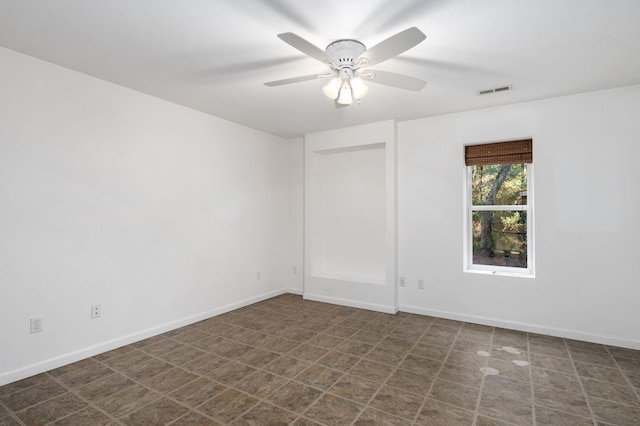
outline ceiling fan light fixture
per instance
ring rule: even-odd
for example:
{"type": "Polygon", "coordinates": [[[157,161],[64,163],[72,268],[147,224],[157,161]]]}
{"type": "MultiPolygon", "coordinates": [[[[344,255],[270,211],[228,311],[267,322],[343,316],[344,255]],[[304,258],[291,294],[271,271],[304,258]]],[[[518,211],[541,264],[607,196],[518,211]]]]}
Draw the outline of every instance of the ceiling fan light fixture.
{"type": "Polygon", "coordinates": [[[348,80],[344,80],[342,84],[337,102],[338,103],[342,105],[350,105],[353,101],[352,92],[351,87],[348,80]]]}
{"type": "Polygon", "coordinates": [[[364,83],[362,79],[358,77],[357,77],[350,79],[350,85],[353,92],[353,97],[358,100],[362,99],[367,93],[368,92],[368,88],[364,83]]]}
{"type": "Polygon", "coordinates": [[[342,85],[342,80],[336,77],[332,79],[328,84],[323,87],[323,93],[329,98],[333,100],[337,99],[339,97],[339,93],[342,85]]]}

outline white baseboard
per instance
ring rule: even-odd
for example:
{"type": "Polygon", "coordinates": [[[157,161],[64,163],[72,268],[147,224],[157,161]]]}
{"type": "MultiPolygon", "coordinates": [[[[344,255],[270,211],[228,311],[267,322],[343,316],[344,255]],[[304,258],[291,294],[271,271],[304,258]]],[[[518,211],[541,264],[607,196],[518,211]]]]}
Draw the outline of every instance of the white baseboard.
{"type": "Polygon", "coordinates": [[[514,330],[584,341],[588,342],[640,350],[640,342],[613,337],[558,328],[548,327],[538,325],[508,321],[504,321],[485,317],[472,316],[446,312],[405,305],[401,305],[399,311],[404,312],[441,318],[497,327],[514,330]]]}
{"type": "Polygon", "coordinates": [[[319,295],[304,293],[302,297],[306,300],[315,301],[363,309],[386,313],[394,314],[398,312],[398,307],[368,303],[346,299],[339,298],[335,298],[319,295]]]}
{"type": "Polygon", "coordinates": [[[299,288],[289,288],[285,291],[287,291],[287,293],[298,295],[303,295],[303,290],[299,288]]]}
{"type": "Polygon", "coordinates": [[[280,289],[207,311],[181,319],[173,321],[151,328],[120,337],[109,341],[68,353],[17,369],[0,374],[0,386],[38,374],[90,357],[151,337],[182,327],[231,311],[287,293],[291,292],[290,289],[280,289]]]}

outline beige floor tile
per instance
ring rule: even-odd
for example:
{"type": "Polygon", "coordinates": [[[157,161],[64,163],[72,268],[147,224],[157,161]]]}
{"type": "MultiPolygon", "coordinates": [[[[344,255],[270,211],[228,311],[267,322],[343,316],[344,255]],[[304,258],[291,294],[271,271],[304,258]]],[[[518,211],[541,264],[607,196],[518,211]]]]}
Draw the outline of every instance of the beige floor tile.
{"type": "Polygon", "coordinates": [[[208,374],[207,377],[213,380],[226,385],[229,386],[233,385],[252,374],[257,370],[244,364],[232,361],[208,374]]]}
{"type": "Polygon", "coordinates": [[[298,413],[302,413],[318,399],[322,395],[321,391],[299,383],[289,382],[268,398],[268,401],[283,408],[298,413]]]}
{"type": "Polygon", "coordinates": [[[221,423],[210,418],[202,414],[197,412],[191,411],[171,424],[171,426],[220,426],[221,423]]]}
{"type": "Polygon", "coordinates": [[[284,377],[291,378],[296,376],[308,367],[310,366],[310,363],[287,355],[282,355],[263,368],[264,370],[284,377]]]}
{"type": "Polygon", "coordinates": [[[485,374],[478,368],[476,369],[466,368],[462,366],[444,363],[437,377],[440,379],[461,384],[467,386],[478,388],[480,388],[485,374]]]}
{"type": "Polygon", "coordinates": [[[335,370],[315,364],[313,364],[295,377],[295,381],[303,383],[315,388],[325,391],[335,384],[344,374],[342,371],[335,370]]]}
{"type": "Polygon", "coordinates": [[[94,381],[108,376],[115,373],[115,371],[99,363],[96,363],[85,368],[73,371],[57,378],[59,381],[65,385],[73,388],[77,388],[94,381]]]}
{"type": "Polygon", "coordinates": [[[402,369],[396,369],[391,375],[386,382],[387,385],[399,388],[419,395],[426,396],[434,381],[433,377],[428,376],[402,369]]]}
{"type": "Polygon", "coordinates": [[[160,395],[141,385],[136,384],[127,388],[97,402],[95,405],[110,415],[117,418],[126,415],[159,398],[160,395]]]}
{"type": "Polygon", "coordinates": [[[92,382],[78,389],[78,393],[84,398],[92,402],[96,402],[106,398],[129,387],[134,385],[134,381],[122,375],[117,373],[92,382]]]}
{"type": "Polygon", "coordinates": [[[388,386],[384,386],[376,395],[369,406],[393,415],[401,417],[412,421],[420,409],[425,398],[416,394],[388,386]]]}
{"type": "Polygon", "coordinates": [[[260,403],[242,416],[233,423],[234,426],[286,426],[293,422],[297,417],[297,415],[281,408],[267,403],[260,403]]]}
{"type": "Polygon", "coordinates": [[[485,377],[483,392],[489,392],[498,395],[521,400],[530,401],[532,398],[531,386],[529,381],[521,381],[512,379],[498,375],[490,375],[485,377]]]}
{"type": "Polygon", "coordinates": [[[534,397],[535,405],[539,405],[544,407],[577,415],[589,417],[590,415],[589,407],[587,405],[585,396],[581,393],[575,392],[570,392],[559,389],[536,385],[534,383],[534,397]]]}
{"type": "Polygon", "coordinates": [[[29,425],[43,425],[47,423],[55,421],[87,407],[87,403],[71,393],[66,393],[25,409],[16,413],[20,420],[29,425]]]}
{"type": "Polygon", "coordinates": [[[388,365],[375,362],[364,359],[357,362],[357,363],[348,373],[377,382],[382,383],[389,377],[394,370],[394,368],[388,365]]]}
{"type": "Polygon", "coordinates": [[[574,374],[574,370],[572,362],[567,358],[560,358],[537,353],[531,352],[530,357],[531,366],[534,368],[540,368],[555,371],[566,374],[574,374]]]}
{"type": "Polygon", "coordinates": [[[605,381],[619,385],[623,385],[627,384],[623,375],[619,369],[600,366],[599,365],[574,362],[578,376],[585,378],[605,381]]]}
{"type": "Polygon", "coordinates": [[[349,370],[359,362],[360,358],[347,354],[340,352],[334,350],[329,352],[324,356],[317,361],[317,363],[326,367],[345,372],[349,370]]]}
{"type": "Polygon", "coordinates": [[[497,395],[486,392],[483,392],[478,407],[478,412],[482,415],[509,423],[520,425],[533,425],[533,414],[531,402],[517,399],[509,398],[502,395],[497,395]]]}
{"type": "Polygon", "coordinates": [[[354,425],[355,426],[375,426],[379,425],[392,426],[408,426],[414,424],[409,420],[394,416],[385,412],[370,408],[366,408],[360,415],[354,425]]]}
{"type": "Polygon", "coordinates": [[[102,426],[112,423],[113,419],[92,407],[88,407],[56,421],[54,424],[60,426],[77,426],[81,425],[102,426]]]}
{"type": "Polygon", "coordinates": [[[130,426],[138,425],[143,426],[165,424],[169,423],[177,419],[187,413],[189,409],[166,398],[161,398],[137,410],[125,417],[121,419],[121,422],[130,426]]]}
{"type": "Polygon", "coordinates": [[[553,410],[543,407],[535,406],[534,409],[537,423],[541,425],[568,426],[592,426],[593,424],[592,420],[587,417],[580,417],[559,411],[553,410]]]}
{"type": "Polygon", "coordinates": [[[329,349],[319,347],[308,344],[303,344],[288,352],[287,355],[303,360],[303,361],[314,362],[328,353],[329,349]]]}
{"type": "Polygon", "coordinates": [[[197,412],[191,411],[171,424],[171,426],[219,426],[222,424],[202,414],[197,412]]]}
{"type": "Polygon", "coordinates": [[[38,380],[37,384],[25,388],[4,396],[0,400],[9,410],[18,411],[37,404],[46,400],[63,394],[67,392],[66,389],[57,383],[50,379],[38,380]]]}
{"type": "Polygon", "coordinates": [[[216,395],[227,389],[227,387],[219,383],[213,381],[206,378],[201,377],[168,394],[168,396],[190,407],[196,407],[210,399],[216,395]]]}
{"type": "Polygon", "coordinates": [[[229,389],[214,397],[197,408],[201,412],[223,423],[228,424],[256,405],[259,401],[258,399],[245,393],[233,389],[229,389]]]}
{"type": "Polygon", "coordinates": [[[473,424],[474,412],[469,410],[467,410],[428,398],[425,402],[420,413],[416,423],[417,425],[426,426],[469,426],[473,424]]]}
{"type": "Polygon", "coordinates": [[[157,392],[166,394],[174,391],[199,377],[199,376],[180,368],[174,368],[172,369],[150,378],[141,379],[141,383],[153,390],[157,392]]]}
{"type": "Polygon", "coordinates": [[[375,382],[352,375],[346,374],[333,385],[328,391],[330,393],[363,405],[369,403],[368,402],[382,385],[379,383],[375,382]]]}
{"type": "Polygon", "coordinates": [[[266,398],[288,382],[288,379],[265,371],[260,370],[248,376],[235,385],[236,388],[259,398],[266,398]]]}
{"type": "Polygon", "coordinates": [[[630,406],[621,404],[611,401],[604,400],[596,398],[589,398],[589,403],[595,417],[598,421],[621,426],[637,426],[640,418],[640,407],[636,406],[630,406]]]}
{"type": "Polygon", "coordinates": [[[175,367],[170,364],[157,358],[151,358],[122,371],[122,374],[130,378],[135,380],[148,379],[171,369],[175,367]]]}
{"type": "Polygon", "coordinates": [[[468,410],[475,410],[477,403],[479,393],[478,389],[462,385],[457,383],[449,382],[442,380],[437,380],[434,384],[429,394],[429,398],[468,410]]]}
{"type": "Polygon", "coordinates": [[[430,376],[436,376],[443,364],[443,362],[410,354],[408,354],[398,367],[418,373],[430,376]]]}
{"type": "Polygon", "coordinates": [[[359,405],[354,402],[332,395],[325,395],[305,412],[305,416],[322,423],[322,424],[339,426],[342,425],[350,425],[358,416],[364,407],[359,405]]]}

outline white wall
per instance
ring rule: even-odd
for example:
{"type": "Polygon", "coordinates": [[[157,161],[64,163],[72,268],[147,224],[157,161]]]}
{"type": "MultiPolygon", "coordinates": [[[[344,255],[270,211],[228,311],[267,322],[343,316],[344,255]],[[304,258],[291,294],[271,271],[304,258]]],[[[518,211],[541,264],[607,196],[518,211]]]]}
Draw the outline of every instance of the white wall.
{"type": "Polygon", "coordinates": [[[290,208],[289,146],[281,139],[4,49],[0,49],[0,346],[0,385],[71,361],[285,291],[288,272],[286,238],[290,208]],[[29,334],[29,317],[43,316],[44,332],[29,334]],[[102,317],[91,321],[89,311],[92,304],[102,304],[102,317]]]}
{"type": "Polygon", "coordinates": [[[546,333],[640,349],[640,281],[637,268],[640,239],[640,184],[637,161],[640,156],[640,86],[628,87],[398,123],[399,275],[407,278],[407,288],[400,288],[399,298],[401,310],[546,333]],[[463,273],[463,148],[464,144],[526,138],[533,137],[534,161],[536,275],[535,279],[463,273]],[[425,290],[417,290],[418,279],[425,279],[425,290]]]}

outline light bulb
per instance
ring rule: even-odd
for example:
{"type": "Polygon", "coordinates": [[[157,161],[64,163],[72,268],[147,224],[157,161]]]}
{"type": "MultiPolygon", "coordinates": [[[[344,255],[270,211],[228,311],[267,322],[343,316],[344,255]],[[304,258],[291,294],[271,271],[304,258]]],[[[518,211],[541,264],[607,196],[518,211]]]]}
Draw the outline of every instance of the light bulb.
{"type": "Polygon", "coordinates": [[[350,86],[348,81],[345,79],[342,84],[337,102],[340,104],[344,105],[348,105],[352,103],[353,101],[351,90],[351,86],[350,86]]]}
{"type": "Polygon", "coordinates": [[[338,97],[341,86],[342,81],[338,78],[333,78],[328,84],[323,87],[323,92],[328,98],[336,100],[338,97]]]}
{"type": "Polygon", "coordinates": [[[354,78],[349,81],[353,92],[353,97],[358,100],[362,98],[367,94],[368,88],[364,83],[361,78],[357,77],[354,78]]]}

